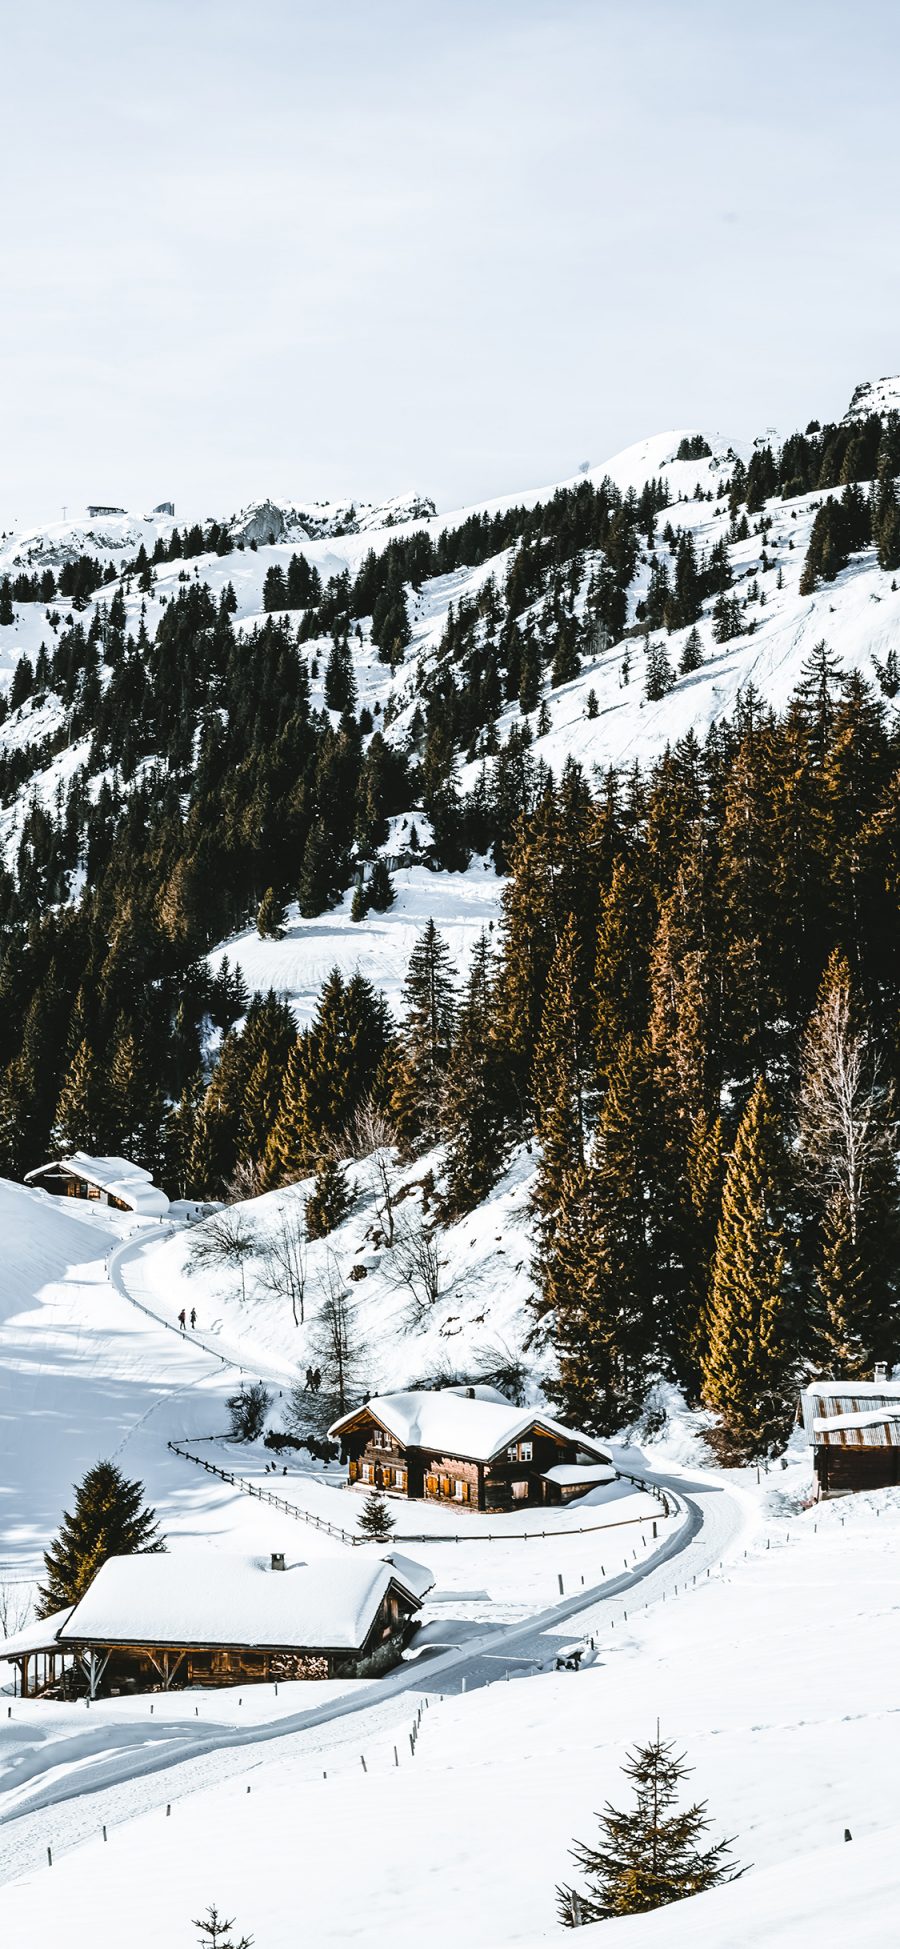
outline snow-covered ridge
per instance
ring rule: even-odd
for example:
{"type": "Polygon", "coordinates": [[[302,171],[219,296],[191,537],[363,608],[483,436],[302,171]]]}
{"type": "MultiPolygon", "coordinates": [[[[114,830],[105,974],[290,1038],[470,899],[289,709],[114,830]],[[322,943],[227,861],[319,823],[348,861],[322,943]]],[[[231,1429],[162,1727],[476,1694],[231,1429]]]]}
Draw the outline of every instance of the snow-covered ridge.
{"type": "MultiPolygon", "coordinates": [[[[349,550],[346,565],[355,568],[368,547],[379,548],[395,536],[424,526],[434,533],[459,526],[473,516],[501,514],[516,506],[531,509],[585,479],[595,485],[609,477],[621,491],[638,490],[653,476],[667,480],[673,501],[718,484],[731,460],[748,458],[758,441],[704,429],[712,458],[680,461],[675,458],[681,442],[701,430],[694,426],[670,429],[642,439],[595,465],[583,464],[576,472],[555,482],[506,494],[439,513],[433,501],[419,493],[400,493],[384,501],[299,499],[263,496],[249,501],[238,511],[179,508],[170,516],[165,502],[146,512],[113,508],[109,513],[80,509],[67,518],[0,535],[0,576],[23,568],[58,567],[86,552],[121,563],[133,556],[142,544],[151,555],[158,539],[168,541],[173,530],[216,519],[238,542],[310,544],[366,537],[365,545],[349,550]]],[[[844,418],[849,421],[900,410],[900,376],[886,376],[874,381],[862,381],[855,389],[844,418]]]]}
{"type": "Polygon", "coordinates": [[[861,382],[855,389],[848,410],[844,417],[845,421],[861,420],[873,414],[883,416],[900,410],[900,376],[884,376],[878,380],[861,382]]]}

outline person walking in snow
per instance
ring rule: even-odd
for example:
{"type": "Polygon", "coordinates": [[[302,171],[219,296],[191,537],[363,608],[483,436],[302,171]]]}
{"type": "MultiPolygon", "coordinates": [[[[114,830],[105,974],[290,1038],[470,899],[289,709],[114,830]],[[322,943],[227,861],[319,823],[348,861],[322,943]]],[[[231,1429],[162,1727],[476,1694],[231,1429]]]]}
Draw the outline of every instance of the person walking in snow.
{"type": "Polygon", "coordinates": [[[197,1316],[195,1307],[192,1307],[190,1315],[190,1323],[192,1331],[195,1329],[197,1316]]]}
{"type": "Polygon", "coordinates": [[[186,1323],[186,1315],[185,1310],[183,1307],[178,1316],[178,1320],[182,1333],[185,1333],[186,1323]]]}

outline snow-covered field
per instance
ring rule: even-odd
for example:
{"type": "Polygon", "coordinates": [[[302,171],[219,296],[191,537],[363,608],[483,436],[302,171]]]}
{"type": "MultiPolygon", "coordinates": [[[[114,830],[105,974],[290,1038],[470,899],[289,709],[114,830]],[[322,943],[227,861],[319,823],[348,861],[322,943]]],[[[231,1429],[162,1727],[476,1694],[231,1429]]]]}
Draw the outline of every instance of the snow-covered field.
{"type": "MultiPolygon", "coordinates": [[[[795,1508],[806,1479],[805,1461],[795,1463],[780,1493],[739,1491],[739,1523],[721,1572],[675,1591],[676,1565],[647,1609],[610,1610],[597,1663],[578,1674],[519,1676],[449,1697],[438,1672],[413,1692],[302,1732],[212,1749],[173,1771],[53,1804],[15,1824],[0,1837],[0,1855],[15,1869],[17,1841],[34,1864],[4,1889],[0,1911],[12,1939],[50,1940],[64,1912],[73,1949],[126,1939],[138,1946],[191,1940],[188,1921],[214,1901],[269,1949],[286,1949],[296,1941],[298,1902],[306,1932],[324,1946],[393,1938],[409,1949],[426,1932],[439,1949],[465,1938],[476,1949],[554,1940],[554,1884],[569,1875],[568,1844],[591,1835],[593,1809],[624,1794],[619,1769],[627,1746],[660,1728],[684,1747],[695,1770],[691,1790],[708,1799],[717,1832],[731,1833],[747,1875],[732,1887],[638,1923],[617,1925],[611,1939],[653,1943],[754,1944],[893,1940],[886,1919],[900,1890],[892,1793],[895,1739],[891,1694],[900,1576],[891,1563],[900,1525],[900,1498],[890,1492],[815,1511],[795,1508]],[[414,1758],[406,1735],[420,1705],[424,1718],[414,1758]],[[51,1869],[43,1849],[57,1845],[51,1869]]],[[[236,1742],[261,1706],[246,1690],[240,1709],[230,1700],[236,1742]]],[[[173,1748],[187,1702],[169,1702],[173,1748]]],[[[226,1717],[221,1697],[200,1709],[221,1728],[226,1717]]],[[[59,1772],[87,1761],[77,1742],[59,1772]]],[[[7,1743],[24,1709],[16,1705],[7,1743]]]]}
{"type": "Polygon", "coordinates": [[[336,965],[345,979],[359,972],[384,993],[396,1016],[401,1012],[401,993],[412,948],[429,918],[435,918],[450,952],[453,969],[459,978],[465,975],[472,950],[483,928],[491,931],[499,917],[502,882],[485,862],[477,861],[465,873],[433,873],[423,866],[402,868],[394,873],[395,903],[384,915],[370,911],[360,923],[349,920],[353,894],[348,891],[337,908],[314,919],[304,919],[293,905],[283,939],[262,941],[254,928],[228,940],[208,958],[215,969],[226,956],[230,964],[240,969],[249,992],[273,990],[290,996],[300,1026],[311,1020],[323,982],[336,965]]]}
{"type": "MultiPolygon", "coordinates": [[[[881,1921],[900,1891],[892,1801],[895,1735],[891,1687],[900,1596],[900,1491],[811,1508],[809,1463],[801,1447],[763,1481],[702,1468],[690,1423],[678,1416],[656,1445],[625,1459],[651,1468],[696,1514],[664,1562],[654,1556],[650,1520],[577,1537],[563,1530],[625,1512],[609,1493],[552,1514],[545,1540],[485,1540],[483,1518],[465,1543],[431,1542],[437,1584],[414,1660],[378,1686],[296,1685],[197,1695],[67,1706],[12,1700],[0,1721],[0,1914],[9,1941],[55,1939],[63,1914],[72,1949],[191,1942],[191,1919],[214,1901],[267,1949],[294,1945],[298,1921],[323,1947],[391,1936],[404,1949],[427,1933],[438,1949],[466,1937],[476,1949],[554,1940],[554,1882],[569,1875],[568,1843],[590,1835],[593,1809],[624,1792],[619,1771],[627,1746],[660,1727],[688,1751],[693,1783],[749,1873],[731,1888],[616,1930],[611,1939],[681,1944],[838,1943],[852,1924],[859,1942],[889,1942],[881,1921]],[[592,1635],[600,1653],[581,1673],[553,1673],[554,1648],[592,1635]],[[408,1731],[421,1710],[421,1731],[413,1758],[408,1731]]],[[[106,1451],[145,1479],[174,1550],[287,1548],[306,1557],[343,1546],[168,1454],[166,1438],[216,1431],[236,1372],[226,1361],[264,1349],[270,1376],[292,1371],[288,1326],[262,1331],[263,1302],[222,1298],[216,1334],[201,1281],[178,1273],[184,1242],[147,1225],[129,1247],[129,1221],[4,1185],[0,1189],[4,1450],[2,1555],[8,1577],[27,1578],[82,1468],[106,1451]],[[171,1327],[184,1290],[193,1292],[212,1352],[171,1327]]],[[[354,1494],[292,1460],[277,1489],[310,1510],[359,1508],[354,1494]]],[[[262,1451],[240,1456],[247,1477],[266,1486],[262,1451]]],[[[208,1444],[227,1467],[239,1459],[235,1448],[208,1444]]],[[[398,1532],[413,1531],[409,1507],[397,1504],[398,1532]]]]}

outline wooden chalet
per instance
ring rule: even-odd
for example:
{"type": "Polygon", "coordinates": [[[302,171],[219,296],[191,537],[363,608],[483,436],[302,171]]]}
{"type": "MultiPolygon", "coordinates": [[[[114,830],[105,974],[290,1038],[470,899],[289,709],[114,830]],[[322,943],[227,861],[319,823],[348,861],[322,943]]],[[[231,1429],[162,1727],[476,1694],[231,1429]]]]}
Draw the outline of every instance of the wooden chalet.
{"type": "Polygon", "coordinates": [[[122,1211],[130,1211],[140,1216],[165,1217],[170,1209],[168,1196],[152,1183],[150,1172],[124,1158],[116,1156],[97,1158],[76,1150],[72,1155],[54,1160],[25,1174],[25,1183],[58,1196],[79,1198],[101,1203],[122,1211]]]}
{"type": "Polygon", "coordinates": [[[505,1511],[528,1505],[563,1502],[615,1477],[616,1472],[606,1449],[592,1438],[564,1426],[537,1410],[517,1408],[491,1387],[466,1387],[379,1396],[335,1422],[328,1433],[340,1441],[351,1484],[362,1489],[376,1488],[411,1499],[442,1502],[484,1511],[505,1511]]]}
{"type": "Polygon", "coordinates": [[[347,1556],[285,1565],[283,1555],[261,1558],[151,1553],[107,1559],[79,1603],[0,1644],[0,1659],[17,1665],[22,1696],[76,1691],[89,1697],[194,1686],[217,1687],[282,1679],[375,1676],[395,1665],[409,1639],[423,1597],[433,1582],[430,1572],[401,1555],[377,1556],[359,1551],[347,1556]]]}
{"type": "Polygon", "coordinates": [[[874,1381],[815,1380],[801,1394],[798,1414],[812,1449],[818,1492],[821,1497],[900,1484],[900,1381],[888,1381],[885,1369],[877,1369],[874,1381]]]}

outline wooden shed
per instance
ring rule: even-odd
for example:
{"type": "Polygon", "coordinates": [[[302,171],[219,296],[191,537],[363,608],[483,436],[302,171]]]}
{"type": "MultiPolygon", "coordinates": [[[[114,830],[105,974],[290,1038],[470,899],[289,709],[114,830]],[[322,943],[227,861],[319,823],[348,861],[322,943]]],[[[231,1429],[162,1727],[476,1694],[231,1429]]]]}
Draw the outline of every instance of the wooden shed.
{"type": "Polygon", "coordinates": [[[799,1414],[812,1449],[819,1496],[827,1496],[900,1484],[900,1382],[889,1381],[877,1372],[875,1380],[816,1380],[801,1392],[799,1414]]]}
{"type": "Polygon", "coordinates": [[[462,1509],[504,1511],[530,1504],[559,1503],[617,1476],[607,1449],[593,1438],[566,1427],[544,1413],[511,1405],[497,1390],[487,1387],[463,1387],[426,1391],[411,1391],[376,1397],[334,1423],[328,1434],[341,1442],[351,1484],[363,1489],[376,1488],[412,1499],[449,1502],[462,1509]]]}
{"type": "Polygon", "coordinates": [[[376,1676],[396,1663],[408,1641],[424,1595],[434,1580],[424,1567],[396,1554],[383,1557],[362,1552],[285,1565],[283,1557],[233,1557],[211,1552],[191,1555],[181,1552],[108,1558],[75,1608],[0,1644],[0,1657],[18,1665],[23,1696],[55,1689],[66,1666],[69,1682],[92,1697],[124,1692],[308,1678],[376,1676]]]}
{"type": "Polygon", "coordinates": [[[27,1185],[42,1189],[53,1195],[85,1199],[145,1217],[165,1217],[170,1209],[168,1196],[153,1183],[150,1172],[120,1156],[94,1157],[76,1150],[70,1155],[56,1159],[27,1173],[24,1180],[27,1185]]]}

